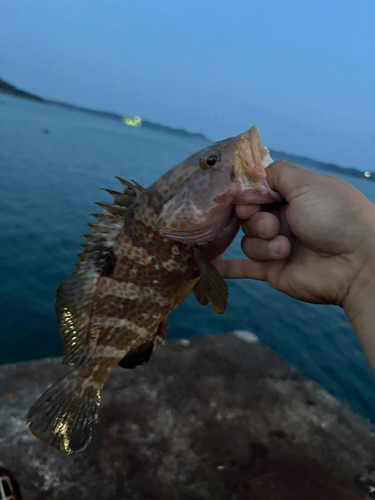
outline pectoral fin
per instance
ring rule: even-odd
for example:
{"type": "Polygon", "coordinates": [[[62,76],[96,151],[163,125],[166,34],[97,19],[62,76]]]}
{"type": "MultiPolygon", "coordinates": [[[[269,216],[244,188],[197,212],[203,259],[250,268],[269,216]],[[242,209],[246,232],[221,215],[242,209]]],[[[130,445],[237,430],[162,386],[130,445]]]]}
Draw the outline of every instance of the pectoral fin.
{"type": "Polygon", "coordinates": [[[206,306],[209,302],[207,295],[206,290],[204,283],[202,279],[199,279],[193,290],[193,292],[198,303],[202,305],[202,306],[206,306]]]}
{"type": "Polygon", "coordinates": [[[199,249],[194,249],[195,258],[201,275],[201,279],[197,284],[194,290],[194,293],[199,303],[205,305],[209,302],[213,311],[217,314],[224,314],[226,309],[228,294],[228,287],[224,280],[220,275],[214,265],[210,263],[199,249]]]}

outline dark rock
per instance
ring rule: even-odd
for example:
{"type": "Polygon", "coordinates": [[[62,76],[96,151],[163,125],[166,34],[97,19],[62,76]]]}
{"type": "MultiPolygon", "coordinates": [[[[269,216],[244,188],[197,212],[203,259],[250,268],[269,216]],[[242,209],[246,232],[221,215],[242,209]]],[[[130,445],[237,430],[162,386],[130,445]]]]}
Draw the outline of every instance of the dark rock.
{"type": "Polygon", "coordinates": [[[221,335],[182,342],[176,341],[157,348],[149,363],[132,370],[116,369],[105,387],[98,429],[92,443],[86,451],[77,455],[65,456],[37,440],[26,428],[24,417],[32,403],[55,381],[69,370],[58,359],[44,360],[0,367],[0,459],[19,481],[24,500],[90,499],[165,500],[356,500],[368,498],[374,478],[371,466],[375,455],[374,426],[340,403],[314,382],[306,378],[260,343],[247,343],[232,335],[221,335]]]}
{"type": "Polygon", "coordinates": [[[284,431],[280,430],[275,430],[270,432],[270,436],[276,437],[276,438],[284,440],[287,439],[287,435],[284,431]]]}

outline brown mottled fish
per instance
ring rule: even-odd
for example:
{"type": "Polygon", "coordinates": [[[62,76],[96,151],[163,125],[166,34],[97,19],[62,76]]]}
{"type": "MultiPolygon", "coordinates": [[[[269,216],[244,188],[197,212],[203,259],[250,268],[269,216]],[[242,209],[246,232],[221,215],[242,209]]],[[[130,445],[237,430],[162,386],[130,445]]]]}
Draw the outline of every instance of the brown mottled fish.
{"type": "Polygon", "coordinates": [[[158,340],[164,344],[168,315],[193,291],[199,303],[205,305],[210,304],[214,312],[220,314],[225,312],[228,293],[227,285],[210,261],[224,252],[237,233],[240,223],[235,214],[235,204],[254,204],[274,202],[279,196],[271,190],[266,181],[266,168],[271,161],[268,150],[264,147],[254,125],[242,135],[215,143],[194,154],[170,170],[148,188],[118,178],[124,188],[123,193],[108,190],[114,199],[114,204],[98,203],[105,213],[96,216],[97,223],[89,225],[93,231],[87,238],[75,270],[57,289],[56,312],[64,355],[64,364],[74,365],[74,369],[43,394],[30,410],[27,417],[32,432],[39,438],[67,454],[79,452],[88,446],[97,422],[102,388],[114,368],[119,365],[130,369],[148,360],[158,340]]]}

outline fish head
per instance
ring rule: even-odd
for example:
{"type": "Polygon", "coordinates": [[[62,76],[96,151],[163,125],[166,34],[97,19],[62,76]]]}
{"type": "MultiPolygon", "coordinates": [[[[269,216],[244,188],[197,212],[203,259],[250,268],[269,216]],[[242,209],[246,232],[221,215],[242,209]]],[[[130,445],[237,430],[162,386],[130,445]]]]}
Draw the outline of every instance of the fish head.
{"type": "Polygon", "coordinates": [[[165,174],[152,186],[163,199],[163,205],[159,215],[157,226],[162,236],[185,243],[204,245],[210,242],[215,244],[224,232],[229,243],[238,231],[240,223],[235,214],[235,204],[245,205],[269,203],[281,200],[279,195],[270,189],[266,179],[266,168],[272,161],[260,138],[257,127],[253,127],[238,136],[214,143],[188,158],[165,174]]]}

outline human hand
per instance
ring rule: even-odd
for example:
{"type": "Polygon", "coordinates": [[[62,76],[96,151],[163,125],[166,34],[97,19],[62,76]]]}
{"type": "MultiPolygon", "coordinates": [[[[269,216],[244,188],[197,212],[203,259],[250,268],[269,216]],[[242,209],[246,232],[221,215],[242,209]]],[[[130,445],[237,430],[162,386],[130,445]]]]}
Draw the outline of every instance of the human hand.
{"type": "MultiPolygon", "coordinates": [[[[224,278],[248,278],[268,281],[274,288],[295,298],[307,302],[333,304],[345,306],[360,293],[368,280],[370,266],[375,279],[372,262],[375,258],[375,209],[373,204],[353,186],[339,179],[322,175],[283,161],[278,161],[267,167],[267,180],[271,188],[280,193],[287,203],[270,212],[265,211],[257,212],[244,222],[243,229],[245,236],[242,241],[242,250],[249,259],[224,260],[219,258],[213,262],[224,278]]],[[[236,206],[237,215],[243,219],[247,219],[253,207],[236,206]]]]}

